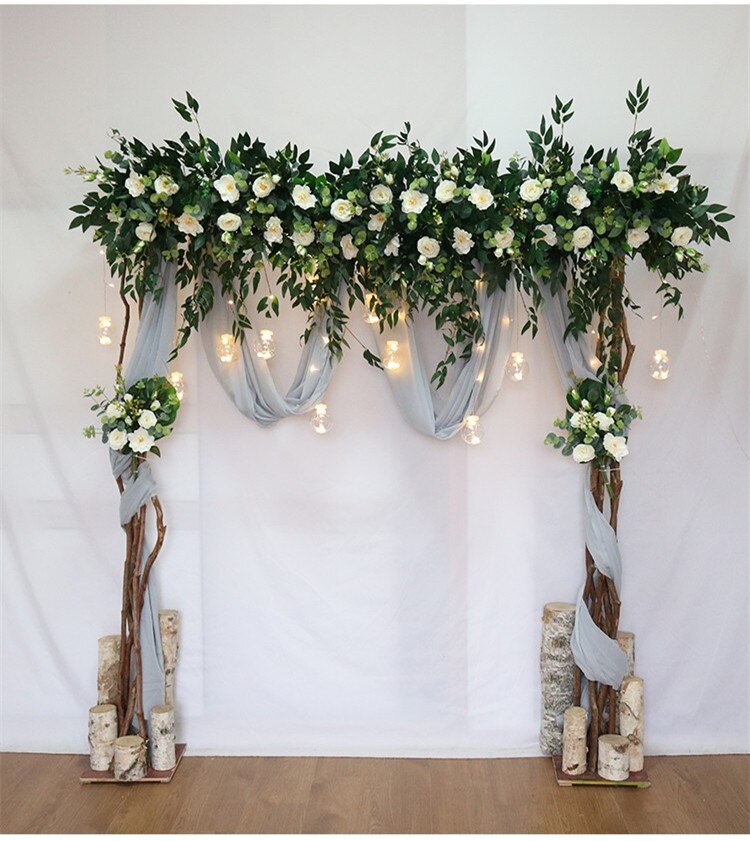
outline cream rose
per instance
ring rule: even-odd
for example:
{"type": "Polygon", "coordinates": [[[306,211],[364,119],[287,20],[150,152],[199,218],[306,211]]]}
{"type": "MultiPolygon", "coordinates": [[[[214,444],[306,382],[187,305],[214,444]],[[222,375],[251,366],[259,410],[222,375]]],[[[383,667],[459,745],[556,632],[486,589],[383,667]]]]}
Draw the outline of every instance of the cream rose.
{"type": "Polygon", "coordinates": [[[567,197],[567,203],[572,206],[575,210],[579,212],[589,206],[590,206],[591,202],[585,189],[575,184],[569,191],[567,197]]]}
{"type": "Polygon", "coordinates": [[[142,222],[135,228],[135,233],[137,238],[143,241],[149,242],[154,240],[156,236],[156,233],[152,224],[148,222],[142,222]]]}
{"type": "Polygon", "coordinates": [[[109,420],[114,420],[123,417],[125,410],[124,406],[119,401],[112,401],[107,406],[104,413],[105,418],[109,420]]]}
{"type": "Polygon", "coordinates": [[[357,257],[359,249],[355,246],[351,235],[347,234],[341,238],[340,243],[341,249],[345,259],[348,260],[352,260],[357,257]]]}
{"type": "Polygon", "coordinates": [[[295,205],[303,209],[311,209],[316,205],[317,199],[308,185],[295,185],[292,191],[292,198],[295,205]]]}
{"type": "Polygon", "coordinates": [[[578,250],[588,247],[593,240],[593,232],[589,226],[580,226],[574,230],[572,239],[574,247],[578,250]]]}
{"type": "Polygon", "coordinates": [[[457,227],[453,229],[453,247],[456,252],[462,255],[466,254],[474,247],[474,241],[470,233],[463,229],[457,227]]]}
{"type": "Polygon", "coordinates": [[[283,229],[281,221],[278,216],[272,216],[266,221],[264,237],[269,244],[282,242],[283,238],[283,229]]]}
{"type": "Polygon", "coordinates": [[[529,202],[535,202],[541,197],[544,191],[543,185],[536,179],[528,179],[520,186],[520,195],[523,200],[529,202]]]}
{"type": "Polygon", "coordinates": [[[387,186],[383,184],[375,185],[370,192],[369,196],[372,203],[378,205],[384,205],[389,203],[392,201],[393,195],[391,189],[387,186]]]}
{"type": "Polygon", "coordinates": [[[240,227],[242,219],[239,215],[232,213],[226,213],[219,216],[217,220],[217,225],[222,231],[229,232],[235,231],[240,227]]]}
{"type": "Polygon", "coordinates": [[[241,197],[235,180],[233,176],[227,174],[212,183],[220,195],[223,200],[233,204],[241,197]]]}
{"type": "Polygon", "coordinates": [[[634,180],[628,171],[618,171],[612,176],[611,183],[622,193],[628,192],[634,187],[634,180]]]}
{"type": "Polygon", "coordinates": [[[138,417],[138,422],[140,427],[147,430],[156,425],[157,419],[153,411],[149,410],[143,410],[138,417]]]}
{"type": "Polygon", "coordinates": [[[627,234],[627,244],[631,247],[635,249],[639,248],[643,244],[650,239],[650,236],[646,230],[641,228],[637,228],[633,229],[630,229],[627,234]]]}
{"type": "Polygon", "coordinates": [[[595,451],[592,445],[582,443],[574,447],[572,454],[574,460],[578,463],[586,463],[592,461],[595,456],[595,451]]]}
{"type": "Polygon", "coordinates": [[[166,194],[170,196],[176,194],[180,190],[178,186],[170,176],[166,175],[163,175],[156,178],[154,182],[154,191],[158,194],[166,194]]]}
{"type": "Polygon", "coordinates": [[[537,226],[537,230],[540,234],[540,238],[549,246],[555,246],[557,243],[557,235],[552,224],[545,223],[537,226]]]}
{"type": "Polygon", "coordinates": [[[385,256],[398,256],[399,252],[400,244],[400,239],[398,235],[396,235],[387,243],[384,249],[385,256]]]}
{"type": "Polygon", "coordinates": [[[496,248],[501,249],[509,248],[512,244],[515,234],[512,228],[499,231],[494,234],[493,241],[496,248]]]}
{"type": "Polygon", "coordinates": [[[405,190],[400,195],[402,212],[409,214],[411,213],[418,214],[422,212],[428,203],[428,195],[416,190],[405,190]]]}
{"type": "Polygon", "coordinates": [[[307,247],[312,244],[315,239],[315,234],[313,230],[305,231],[304,232],[296,231],[292,234],[292,240],[296,247],[307,247]]]}
{"type": "Polygon", "coordinates": [[[666,192],[676,192],[679,186],[679,182],[676,177],[668,173],[663,173],[652,182],[648,189],[649,192],[652,192],[660,195],[666,192]]]}
{"type": "Polygon", "coordinates": [[[478,210],[483,211],[488,209],[494,204],[494,198],[490,190],[478,184],[474,184],[471,189],[469,196],[469,200],[478,210]]]}
{"type": "Polygon", "coordinates": [[[607,433],[604,437],[603,444],[606,451],[619,463],[629,452],[625,437],[612,435],[611,433],[607,433]]]}
{"type": "Polygon", "coordinates": [[[190,236],[195,236],[203,232],[203,227],[198,219],[190,213],[183,213],[182,215],[176,218],[175,222],[180,232],[190,236]]]}
{"type": "Polygon", "coordinates": [[[129,176],[125,182],[125,186],[132,197],[138,197],[144,194],[146,187],[142,180],[143,176],[131,169],[129,176]]]}
{"type": "Polygon", "coordinates": [[[351,220],[354,214],[354,205],[349,201],[345,199],[337,199],[332,203],[330,211],[331,215],[337,220],[341,222],[347,222],[351,220]]]}
{"type": "Polygon", "coordinates": [[[385,224],[386,218],[383,213],[377,213],[370,216],[367,226],[369,231],[380,232],[385,224]]]}
{"type": "Polygon", "coordinates": [[[255,196],[259,198],[263,198],[267,196],[275,189],[276,183],[271,176],[264,174],[259,176],[253,181],[252,190],[255,196]]]}
{"type": "Polygon", "coordinates": [[[599,429],[606,432],[610,429],[614,423],[614,418],[602,412],[598,412],[594,414],[594,419],[599,429]]]}
{"type": "Polygon", "coordinates": [[[436,239],[424,236],[417,241],[417,249],[420,254],[427,259],[434,259],[440,253],[440,244],[436,239]]]}
{"type": "Polygon", "coordinates": [[[457,187],[456,183],[451,180],[442,180],[436,189],[435,194],[436,200],[442,203],[447,203],[453,200],[457,187]]]}
{"type": "Polygon", "coordinates": [[[148,453],[155,442],[155,438],[142,428],[138,428],[127,436],[131,450],[135,453],[148,453]]]}
{"type": "Polygon", "coordinates": [[[128,436],[126,432],[122,430],[116,429],[110,432],[108,436],[108,442],[109,446],[112,450],[119,451],[124,447],[128,440],[128,436]]]}
{"type": "Polygon", "coordinates": [[[583,425],[584,417],[583,413],[579,412],[576,412],[572,414],[569,422],[571,426],[576,429],[580,429],[583,425]]]}
{"type": "Polygon", "coordinates": [[[693,233],[690,227],[676,227],[670,238],[670,242],[677,247],[683,247],[688,245],[692,239],[693,233]]]}

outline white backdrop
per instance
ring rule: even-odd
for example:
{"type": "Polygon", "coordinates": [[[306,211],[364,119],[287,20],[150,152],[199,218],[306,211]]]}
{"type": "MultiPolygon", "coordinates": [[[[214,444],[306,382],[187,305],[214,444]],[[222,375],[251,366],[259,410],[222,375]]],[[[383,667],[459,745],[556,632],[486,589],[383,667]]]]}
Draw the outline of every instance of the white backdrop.
{"type": "MultiPolygon", "coordinates": [[[[710,273],[684,282],[687,316],[678,326],[672,313],[655,322],[654,280],[635,267],[629,283],[645,309],[631,329],[638,347],[629,389],[646,416],[633,432],[621,518],[624,561],[623,627],[637,632],[637,671],[647,679],[649,752],[742,752],[748,748],[747,427],[747,9],[740,8],[452,7],[111,7],[3,8],[3,526],[2,747],[8,750],[85,751],[86,708],[95,701],[96,637],[117,630],[122,539],[117,526],[117,499],[104,450],[79,435],[88,415],[82,388],[111,381],[115,350],[95,343],[96,317],[102,313],[102,266],[96,248],[66,226],[81,185],[61,172],[107,148],[106,128],[114,126],[150,142],[183,130],[168,101],[188,88],[201,102],[202,126],[222,143],[242,128],[276,146],[291,138],[310,148],[319,167],[347,146],[359,151],[378,128],[396,129],[407,118],[425,144],[450,149],[486,127],[505,156],[520,148],[555,94],[576,99],[573,140],[624,146],[631,126],[623,95],[641,75],[653,86],[646,121],[686,150],[690,170],[736,213],[731,244],[712,247],[710,273]],[[670,351],[674,375],[663,384],[647,377],[649,354],[661,344],[670,351]]],[[[324,438],[313,434],[306,419],[290,419],[267,431],[236,413],[192,342],[180,362],[188,386],[179,426],[156,467],[170,530],[157,575],[162,606],[182,611],[184,630],[178,689],[181,734],[194,753],[515,756],[538,753],[538,623],[544,601],[573,599],[583,571],[579,468],[541,445],[563,403],[548,346],[541,338],[520,340],[532,367],[528,382],[506,388],[485,418],[486,441],[478,448],[420,437],[398,416],[383,376],[352,351],[338,370],[327,398],[335,428],[324,438]]],[[[279,376],[291,379],[301,324],[294,313],[279,324],[279,376]]],[[[122,317],[110,299],[117,329],[122,317]]]]}

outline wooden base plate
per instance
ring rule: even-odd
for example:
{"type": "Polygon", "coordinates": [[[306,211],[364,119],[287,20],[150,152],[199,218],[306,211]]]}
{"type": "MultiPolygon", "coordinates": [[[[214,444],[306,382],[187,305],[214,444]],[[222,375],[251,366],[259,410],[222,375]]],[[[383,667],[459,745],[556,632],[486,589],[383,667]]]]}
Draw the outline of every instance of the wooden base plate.
{"type": "Polygon", "coordinates": [[[96,783],[119,783],[123,784],[142,783],[169,783],[172,779],[186,750],[186,743],[175,744],[175,750],[176,760],[175,765],[172,769],[165,771],[157,771],[149,766],[145,777],[138,780],[128,781],[121,781],[115,780],[114,775],[112,771],[96,771],[88,769],[83,772],[80,778],[80,782],[85,784],[96,783]]]}
{"type": "Polygon", "coordinates": [[[618,786],[623,787],[645,788],[650,787],[651,783],[645,770],[630,773],[628,779],[623,781],[612,781],[604,779],[595,773],[589,772],[576,776],[568,775],[562,771],[562,757],[558,755],[552,757],[557,782],[559,786],[567,787],[581,785],[618,786]]]}

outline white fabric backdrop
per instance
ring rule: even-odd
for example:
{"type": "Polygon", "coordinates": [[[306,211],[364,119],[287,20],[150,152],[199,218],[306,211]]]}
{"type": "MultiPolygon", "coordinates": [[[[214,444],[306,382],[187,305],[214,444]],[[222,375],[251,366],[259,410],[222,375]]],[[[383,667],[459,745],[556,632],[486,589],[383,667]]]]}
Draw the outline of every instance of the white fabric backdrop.
{"type": "MultiPolygon", "coordinates": [[[[647,748],[652,753],[740,751],[748,749],[747,492],[747,10],[742,8],[448,7],[168,8],[3,8],[3,527],[2,748],[10,750],[85,751],[85,710],[95,700],[96,636],[116,631],[122,542],[117,526],[117,499],[104,451],[79,435],[89,416],[79,393],[89,384],[110,382],[116,349],[100,349],[94,335],[102,305],[101,262],[95,248],[66,227],[81,185],[60,173],[106,147],[109,125],[152,141],[183,129],[168,100],[187,88],[202,101],[202,125],[221,141],[243,128],[275,145],[291,138],[310,147],[319,166],[346,146],[360,150],[378,128],[396,128],[407,118],[423,142],[448,149],[486,127],[505,156],[517,150],[555,93],[577,99],[574,140],[625,144],[630,125],[623,94],[641,75],[653,85],[647,121],[688,150],[685,161],[735,213],[732,244],[712,248],[710,274],[685,281],[687,318],[652,322],[654,279],[635,269],[628,281],[646,307],[632,329],[638,349],[629,389],[646,414],[633,433],[622,512],[623,627],[637,633],[637,662],[648,691],[647,748]],[[674,376],[659,385],[647,377],[648,353],[661,344],[671,352],[674,376]]],[[[573,599],[582,574],[581,472],[541,444],[563,404],[550,350],[542,337],[520,342],[532,365],[529,382],[505,389],[484,420],[485,442],[477,448],[422,437],[399,418],[384,377],[352,352],[335,374],[327,400],[335,425],[329,436],[315,436],[304,418],[261,430],[234,410],[193,342],[180,362],[188,387],[180,424],[156,467],[170,528],[157,576],[162,605],[182,611],[184,631],[178,686],[181,735],[194,753],[428,755],[537,754],[539,617],[545,600],[573,599]]],[[[280,381],[293,375],[300,322],[294,313],[278,324],[280,381]]],[[[110,295],[116,329],[122,319],[110,295]]]]}

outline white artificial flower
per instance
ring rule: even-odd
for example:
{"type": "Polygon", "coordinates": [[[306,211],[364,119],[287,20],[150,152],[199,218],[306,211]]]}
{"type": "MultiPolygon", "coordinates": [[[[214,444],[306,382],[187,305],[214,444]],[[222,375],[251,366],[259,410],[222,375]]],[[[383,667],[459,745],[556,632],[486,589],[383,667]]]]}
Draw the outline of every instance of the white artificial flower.
{"type": "Polygon", "coordinates": [[[330,211],[331,215],[337,220],[341,222],[349,222],[355,213],[353,203],[345,199],[337,199],[332,203],[330,211]]]}
{"type": "Polygon", "coordinates": [[[274,174],[270,177],[275,185],[279,183],[282,177],[278,174],[274,174]]]}
{"type": "Polygon", "coordinates": [[[145,192],[146,187],[142,180],[143,176],[131,169],[129,177],[125,180],[125,186],[132,197],[139,197],[145,192]]]}
{"type": "Polygon", "coordinates": [[[404,190],[400,195],[402,212],[406,214],[412,213],[417,214],[421,213],[425,208],[429,199],[428,195],[416,190],[404,190]]]}
{"type": "Polygon", "coordinates": [[[141,240],[147,242],[153,241],[156,237],[156,233],[152,224],[148,222],[142,222],[136,227],[135,231],[136,237],[141,240]]]}
{"type": "Polygon", "coordinates": [[[370,231],[380,232],[385,224],[386,218],[383,213],[377,213],[371,215],[368,222],[367,226],[370,231]]]}
{"type": "Polygon", "coordinates": [[[435,192],[435,196],[436,200],[442,203],[447,203],[453,200],[457,187],[456,182],[451,180],[443,180],[438,185],[435,192]]]}
{"type": "Polygon", "coordinates": [[[191,214],[187,213],[183,213],[182,215],[176,218],[175,222],[179,231],[187,235],[195,236],[203,232],[203,228],[199,220],[191,214]]]}
{"type": "Polygon", "coordinates": [[[227,212],[218,217],[217,222],[218,227],[223,231],[228,232],[236,231],[240,226],[242,221],[240,216],[236,214],[227,212]]]}
{"type": "Polygon", "coordinates": [[[592,445],[582,443],[574,447],[572,454],[574,460],[578,463],[586,463],[592,461],[595,456],[595,451],[592,445]]]}
{"type": "Polygon", "coordinates": [[[139,414],[138,421],[140,427],[146,430],[151,429],[156,424],[157,420],[155,414],[150,410],[144,410],[139,414]]]}
{"type": "Polygon", "coordinates": [[[670,238],[670,242],[675,246],[683,247],[688,245],[692,239],[693,234],[691,228],[682,226],[675,228],[670,238]]]}
{"type": "Polygon", "coordinates": [[[650,239],[650,236],[646,230],[641,228],[637,228],[633,229],[630,229],[627,234],[627,244],[631,247],[635,249],[639,248],[643,244],[650,239]]]}
{"type": "Polygon", "coordinates": [[[388,242],[384,249],[385,256],[398,256],[399,252],[400,244],[400,239],[398,235],[396,235],[388,242]]]}
{"type": "Polygon", "coordinates": [[[544,191],[543,185],[536,179],[528,179],[520,186],[520,195],[523,200],[529,202],[535,202],[541,197],[544,191]]]}
{"type": "Polygon", "coordinates": [[[589,206],[590,206],[591,202],[585,189],[575,184],[568,192],[567,203],[572,206],[575,210],[579,212],[589,206]]]}
{"type": "Polygon", "coordinates": [[[537,226],[537,230],[546,244],[550,246],[555,246],[557,242],[557,235],[552,224],[546,223],[537,226]]]}
{"type": "Polygon", "coordinates": [[[478,184],[474,184],[470,191],[469,200],[477,209],[482,211],[486,210],[492,206],[494,202],[494,198],[490,190],[478,184]]]}
{"type": "Polygon", "coordinates": [[[131,449],[135,453],[148,453],[155,442],[155,438],[142,428],[138,428],[133,432],[128,434],[127,438],[131,449]]]}
{"type": "Polygon", "coordinates": [[[584,418],[582,412],[576,412],[572,414],[569,422],[571,427],[579,430],[582,426],[584,418]]]}
{"type": "Polygon", "coordinates": [[[590,245],[593,240],[593,232],[589,226],[580,226],[573,231],[573,236],[572,240],[575,248],[578,250],[585,248],[590,245]]]}
{"type": "Polygon", "coordinates": [[[150,408],[152,409],[150,410],[157,411],[161,406],[160,401],[156,400],[154,400],[151,404],[150,408]]]}
{"type": "Polygon", "coordinates": [[[283,238],[283,230],[281,220],[276,216],[272,216],[266,221],[264,237],[269,244],[282,242],[283,238]]]}
{"type": "Polygon", "coordinates": [[[588,400],[584,399],[581,403],[582,407],[583,408],[587,410],[591,408],[590,404],[588,400]]]}
{"type": "Polygon", "coordinates": [[[434,259],[440,253],[440,244],[436,239],[424,236],[417,241],[417,249],[420,254],[427,259],[434,259]]]}
{"type": "Polygon", "coordinates": [[[606,451],[619,463],[629,452],[625,436],[617,436],[607,433],[604,437],[603,444],[606,451]]]}
{"type": "Polygon", "coordinates": [[[621,192],[628,192],[634,187],[634,180],[627,170],[625,171],[619,171],[614,174],[610,182],[621,192]]]}
{"type": "Polygon", "coordinates": [[[666,192],[676,192],[679,186],[679,182],[676,177],[668,173],[663,173],[652,182],[648,189],[649,192],[652,192],[660,195],[666,192]]]}
{"type": "Polygon", "coordinates": [[[170,176],[166,175],[162,175],[157,177],[154,182],[154,191],[158,194],[162,194],[173,195],[178,192],[179,188],[178,186],[170,176]]]}
{"type": "Polygon", "coordinates": [[[124,447],[128,440],[128,435],[124,430],[115,429],[110,432],[108,438],[108,444],[112,450],[119,451],[124,447]]]}
{"type": "Polygon", "coordinates": [[[371,203],[378,205],[384,205],[389,203],[392,201],[393,195],[391,189],[387,186],[383,184],[378,184],[372,188],[369,195],[371,203]]]}
{"type": "Polygon", "coordinates": [[[308,185],[295,185],[292,192],[292,196],[294,204],[303,209],[310,209],[316,205],[317,199],[308,185]]]}
{"type": "Polygon", "coordinates": [[[614,418],[606,413],[600,412],[594,413],[594,419],[596,422],[599,429],[606,432],[611,428],[614,422],[614,418]]]}
{"type": "Polygon", "coordinates": [[[129,393],[125,393],[123,397],[123,401],[126,402],[132,402],[133,398],[131,394],[129,393]]]}
{"type": "Polygon", "coordinates": [[[513,241],[515,234],[512,228],[509,228],[502,231],[499,231],[494,234],[493,242],[497,249],[505,249],[510,247],[513,241]]]}
{"type": "Polygon", "coordinates": [[[125,407],[118,401],[112,401],[107,406],[104,413],[104,417],[108,420],[114,420],[122,417],[125,413],[125,407]]]}
{"type": "Polygon", "coordinates": [[[359,249],[354,243],[351,234],[347,234],[341,238],[340,243],[341,249],[345,259],[348,260],[352,260],[357,257],[359,249]]]}
{"type": "Polygon", "coordinates": [[[241,197],[235,180],[233,176],[227,174],[212,183],[220,195],[223,200],[233,204],[241,197]]]}
{"type": "Polygon", "coordinates": [[[291,238],[296,247],[307,247],[312,244],[315,239],[315,234],[313,230],[307,231],[295,231],[291,238]]]}
{"type": "Polygon", "coordinates": [[[270,175],[263,175],[259,176],[253,181],[252,190],[256,197],[261,198],[268,196],[275,188],[276,184],[270,175]]]}
{"type": "Polygon", "coordinates": [[[453,247],[456,252],[462,255],[468,254],[468,252],[474,247],[474,240],[469,232],[456,226],[453,230],[453,247]]]}

